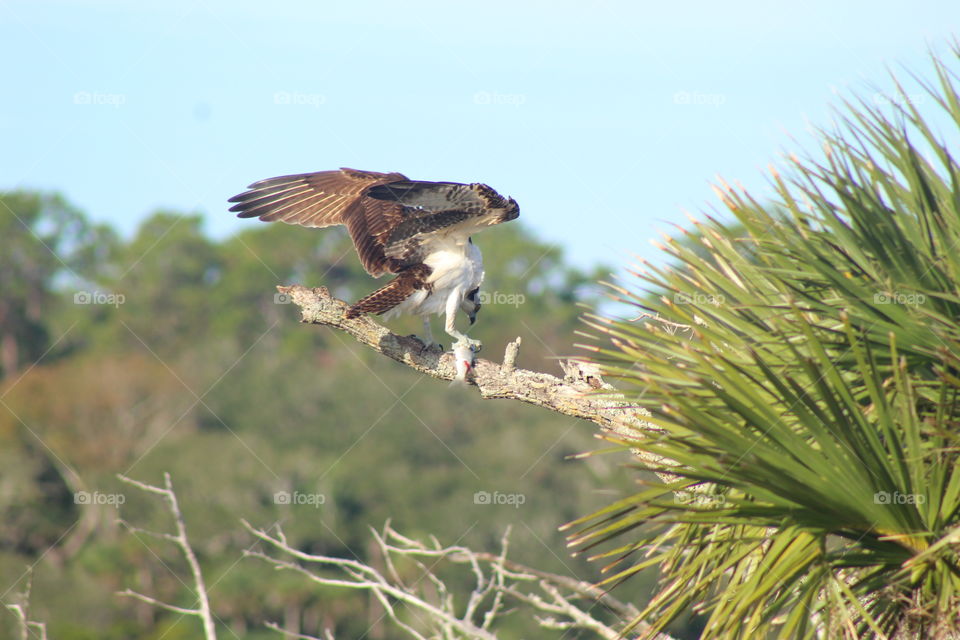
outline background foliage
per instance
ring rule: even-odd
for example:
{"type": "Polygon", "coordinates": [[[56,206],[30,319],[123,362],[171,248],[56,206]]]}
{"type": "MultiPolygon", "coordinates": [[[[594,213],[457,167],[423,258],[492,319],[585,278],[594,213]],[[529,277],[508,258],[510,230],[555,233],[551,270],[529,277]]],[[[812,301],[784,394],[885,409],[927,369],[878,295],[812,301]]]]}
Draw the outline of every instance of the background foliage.
{"type": "MultiPolygon", "coordinates": [[[[376,286],[362,271],[345,234],[258,224],[220,241],[204,234],[201,216],[161,210],[146,218],[130,239],[96,225],[59,195],[19,191],[0,194],[3,250],[0,254],[0,344],[14,344],[4,352],[0,398],[0,570],[5,602],[26,585],[25,568],[37,562],[33,588],[34,617],[48,622],[51,638],[195,638],[195,623],[113,595],[126,586],[189,605],[180,561],[172,549],[118,529],[115,504],[77,504],[77,494],[123,495],[122,517],[150,529],[170,529],[164,512],[115,479],[118,472],[156,484],[165,470],[172,474],[223,627],[242,637],[277,636],[261,627],[267,618],[315,633],[328,624],[343,637],[393,638],[376,604],[353,592],[320,591],[239,556],[252,542],[239,525],[241,517],[260,527],[281,521],[292,543],[314,552],[373,560],[368,527],[381,527],[386,519],[409,534],[494,550],[506,526],[513,524],[512,555],[518,561],[590,580],[597,569],[564,553],[557,525],[602,503],[592,485],[614,493],[628,489],[630,482],[613,461],[569,462],[564,457],[591,447],[592,426],[512,403],[485,402],[365,352],[329,331],[297,325],[298,309],[273,293],[277,284],[322,284],[349,301],[376,286]],[[474,504],[477,491],[524,494],[522,506],[474,504]],[[276,492],[323,495],[322,506],[275,503],[276,492]]],[[[537,241],[519,225],[505,225],[478,238],[490,268],[485,289],[492,294],[472,334],[484,341],[486,356],[498,358],[508,339],[525,338],[518,365],[559,372],[553,350],[569,344],[578,312],[572,299],[591,298],[598,275],[567,267],[560,250],[537,241]]],[[[399,319],[398,330],[417,331],[416,321],[399,319]]]]}

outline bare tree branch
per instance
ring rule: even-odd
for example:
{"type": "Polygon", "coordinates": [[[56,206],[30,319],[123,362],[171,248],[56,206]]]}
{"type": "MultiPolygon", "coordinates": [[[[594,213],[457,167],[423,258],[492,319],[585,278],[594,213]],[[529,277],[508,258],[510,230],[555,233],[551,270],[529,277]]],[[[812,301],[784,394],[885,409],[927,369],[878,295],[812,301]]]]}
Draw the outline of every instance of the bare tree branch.
{"type": "Polygon", "coordinates": [[[325,630],[323,638],[289,631],[285,629],[275,622],[266,622],[265,626],[270,629],[278,632],[296,640],[335,640],[335,639],[330,630],[325,630]]]}
{"type": "MultiPolygon", "coordinates": [[[[604,382],[592,365],[578,360],[569,360],[561,363],[565,376],[561,378],[545,373],[518,368],[514,365],[520,345],[520,338],[506,346],[503,366],[484,359],[477,359],[467,380],[468,384],[476,387],[483,399],[499,398],[516,400],[545,408],[564,415],[593,422],[606,431],[627,438],[635,438],[640,432],[658,429],[644,419],[650,414],[647,410],[629,401],[610,385],[604,382]]],[[[327,326],[345,332],[359,342],[394,360],[432,377],[444,380],[454,380],[456,373],[453,355],[433,349],[426,350],[418,339],[393,333],[367,316],[350,319],[346,317],[347,303],[332,297],[326,287],[310,288],[294,285],[276,287],[302,309],[302,322],[327,326]]],[[[634,454],[643,461],[659,466],[671,463],[654,454],[634,449],[634,454]]]]}
{"type": "Polygon", "coordinates": [[[132,590],[128,589],[116,593],[120,596],[130,597],[165,610],[181,614],[194,616],[199,615],[199,609],[186,608],[170,604],[132,590]]]}
{"type": "Polygon", "coordinates": [[[189,567],[197,597],[198,603],[197,608],[187,608],[167,603],[129,589],[117,593],[121,596],[130,597],[172,612],[198,617],[202,622],[205,640],[216,640],[216,631],[205,583],[198,560],[188,540],[185,523],[169,474],[164,472],[164,487],[159,487],[138,481],[119,474],[118,478],[122,481],[146,492],[160,495],[166,499],[168,508],[173,516],[176,533],[153,532],[131,526],[123,520],[118,521],[135,533],[145,533],[154,537],[172,542],[178,546],[189,567]]]}
{"type": "Polygon", "coordinates": [[[482,640],[496,640],[496,636],[466,620],[459,617],[442,602],[438,604],[427,601],[411,589],[392,583],[370,566],[349,559],[309,554],[296,549],[281,541],[280,537],[255,528],[243,521],[244,526],[256,537],[288,555],[300,560],[343,569],[352,579],[346,580],[321,576],[292,561],[275,558],[263,552],[246,550],[244,555],[260,558],[279,568],[292,570],[321,585],[352,588],[370,591],[378,600],[392,621],[417,640],[428,640],[425,636],[401,619],[391,600],[401,602],[445,628],[455,629],[461,637],[482,640]]]}
{"type": "Polygon", "coordinates": [[[8,609],[12,611],[18,622],[21,640],[30,640],[30,629],[36,629],[39,634],[39,640],[47,640],[46,629],[45,623],[38,622],[30,620],[24,605],[16,604],[11,605],[6,605],[8,609]]]}
{"type": "MultiPolygon", "coordinates": [[[[622,603],[591,584],[529,568],[507,560],[508,533],[504,534],[500,553],[477,553],[464,546],[443,546],[435,539],[429,544],[403,536],[386,524],[382,532],[372,531],[386,567],[381,571],[355,560],[310,554],[290,546],[278,526],[273,534],[244,522],[245,528],[280,556],[257,550],[247,550],[244,555],[261,559],[278,569],[291,570],[320,585],[367,590],[379,601],[392,621],[416,640],[431,638],[482,640],[495,640],[494,622],[506,612],[506,600],[531,608],[539,624],[546,629],[580,629],[590,631],[605,640],[617,640],[622,637],[622,630],[603,621],[591,613],[599,604],[612,610],[620,627],[625,626],[638,613],[632,605],[622,603]],[[441,562],[464,565],[473,577],[473,589],[466,598],[466,604],[456,605],[454,598],[435,570],[441,562]],[[405,582],[396,568],[397,558],[405,558],[416,567],[416,580],[405,582]],[[417,628],[400,617],[397,603],[405,604],[417,623],[417,628]],[[342,571],[348,578],[320,573],[324,568],[342,571]]],[[[667,634],[658,634],[658,640],[672,640],[667,634]]],[[[277,624],[267,624],[270,628],[281,631],[277,624]]],[[[641,624],[636,630],[642,632],[647,629],[641,624]]],[[[293,635],[297,638],[315,639],[308,636],[293,635]]]]}
{"type": "Polygon", "coordinates": [[[24,590],[19,597],[20,602],[5,605],[13,614],[17,621],[17,625],[20,640],[30,640],[31,636],[30,630],[35,629],[38,633],[36,637],[40,640],[47,640],[46,628],[45,623],[34,621],[30,619],[30,599],[32,588],[32,577],[33,579],[32,566],[27,571],[27,583],[24,590]]]}

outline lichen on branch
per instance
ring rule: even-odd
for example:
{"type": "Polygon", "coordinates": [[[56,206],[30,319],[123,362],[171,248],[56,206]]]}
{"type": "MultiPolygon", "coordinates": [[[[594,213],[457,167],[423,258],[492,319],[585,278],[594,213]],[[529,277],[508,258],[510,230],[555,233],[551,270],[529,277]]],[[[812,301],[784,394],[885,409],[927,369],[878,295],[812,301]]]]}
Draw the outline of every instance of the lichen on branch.
{"type": "MultiPolygon", "coordinates": [[[[650,414],[601,379],[594,365],[575,359],[560,362],[565,374],[562,378],[550,374],[519,368],[515,364],[521,341],[519,337],[506,347],[503,365],[477,357],[466,382],[476,388],[482,398],[512,399],[545,408],[564,415],[593,422],[613,436],[634,439],[644,430],[656,429],[644,419],[650,414]]],[[[358,342],[394,360],[422,373],[441,380],[454,380],[456,375],[454,354],[426,348],[417,338],[395,334],[368,316],[347,319],[348,304],[333,297],[325,287],[310,288],[299,285],[276,287],[302,310],[301,322],[328,326],[348,334],[358,342]]],[[[642,460],[661,466],[665,463],[659,456],[636,450],[635,454],[642,460]]]]}

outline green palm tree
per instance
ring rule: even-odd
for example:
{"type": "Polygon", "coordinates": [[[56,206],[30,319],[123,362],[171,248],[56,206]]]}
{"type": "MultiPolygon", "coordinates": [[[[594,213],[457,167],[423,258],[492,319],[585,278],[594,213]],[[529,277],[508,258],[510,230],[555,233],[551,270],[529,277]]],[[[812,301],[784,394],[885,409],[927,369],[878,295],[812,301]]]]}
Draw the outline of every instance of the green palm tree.
{"type": "Polygon", "coordinates": [[[651,469],[676,479],[645,481],[641,492],[574,523],[571,543],[608,560],[609,585],[653,565],[661,572],[660,589],[642,615],[654,634],[691,607],[708,618],[703,638],[960,638],[960,168],[946,142],[960,133],[960,101],[953,72],[934,58],[935,83],[922,82],[923,100],[909,99],[903,88],[880,105],[863,100],[846,106],[837,131],[822,133],[826,151],[823,160],[793,158],[788,171],[773,174],[777,202],[761,204],[739,189],[720,188],[721,198],[737,221],[731,226],[709,217],[685,238],[665,246],[678,266],[634,273],[640,285],[619,290],[621,298],[645,312],[639,321],[593,318],[591,325],[603,334],[595,358],[651,411],[651,428],[620,444],[655,452],[670,462],[651,469]],[[919,101],[944,112],[948,125],[943,136],[920,114],[919,101]]]}

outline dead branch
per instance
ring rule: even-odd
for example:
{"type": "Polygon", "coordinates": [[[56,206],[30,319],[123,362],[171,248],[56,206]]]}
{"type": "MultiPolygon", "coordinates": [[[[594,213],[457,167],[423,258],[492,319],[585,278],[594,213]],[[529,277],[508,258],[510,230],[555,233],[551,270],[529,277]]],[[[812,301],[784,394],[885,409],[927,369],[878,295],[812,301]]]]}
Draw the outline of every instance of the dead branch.
{"type": "Polygon", "coordinates": [[[18,598],[21,602],[5,605],[13,614],[17,621],[18,636],[20,640],[29,640],[32,636],[31,629],[35,629],[37,633],[35,637],[39,640],[47,640],[46,625],[44,623],[31,620],[30,611],[30,599],[32,588],[32,580],[33,578],[32,567],[27,569],[27,582],[24,591],[20,594],[18,598]]]}
{"type": "MultiPolygon", "coordinates": [[[[494,625],[508,611],[507,602],[531,609],[535,620],[545,629],[565,630],[574,628],[588,631],[605,640],[617,640],[623,637],[622,630],[602,621],[592,614],[598,605],[612,610],[621,628],[637,615],[637,610],[589,583],[536,570],[507,560],[509,530],[502,538],[500,554],[479,553],[463,546],[443,546],[435,538],[428,543],[403,536],[387,523],[382,531],[371,531],[385,565],[380,570],[356,560],[311,554],[290,546],[278,525],[273,533],[253,527],[244,520],[244,525],[254,536],[267,545],[267,550],[247,550],[244,555],[264,560],[279,570],[290,570],[317,584],[369,591],[381,604],[393,622],[417,640],[432,638],[475,640],[496,640],[494,625]],[[472,590],[460,606],[435,570],[444,562],[465,567],[474,582],[472,590]],[[400,618],[399,603],[404,604],[418,623],[417,628],[400,618]],[[402,576],[396,564],[402,557],[415,566],[415,571],[402,576]],[[330,569],[338,571],[334,576],[320,572],[330,569]]],[[[658,640],[672,640],[667,634],[658,634],[658,640]]],[[[277,624],[267,624],[270,628],[281,631],[277,624]]],[[[296,635],[292,637],[316,640],[309,636],[296,635]]],[[[643,632],[647,629],[642,624],[636,631],[643,632]]]]}
{"type": "Polygon", "coordinates": [[[118,595],[133,598],[165,610],[184,615],[199,617],[202,622],[205,640],[216,640],[216,631],[205,582],[196,556],[188,540],[185,523],[174,491],[169,473],[164,473],[164,488],[137,481],[118,473],[119,479],[146,492],[159,495],[166,499],[168,508],[174,517],[176,534],[150,531],[133,526],[120,519],[120,523],[133,533],[142,533],[174,543],[180,550],[189,567],[197,597],[197,608],[188,608],[170,604],[129,589],[119,592],[118,595]]]}
{"type": "Polygon", "coordinates": [[[325,630],[323,638],[290,631],[285,629],[275,622],[266,622],[265,625],[267,628],[282,634],[289,638],[293,638],[296,640],[336,640],[330,630],[325,630]]]}
{"type": "MultiPolygon", "coordinates": [[[[520,337],[507,345],[502,365],[478,357],[467,380],[486,399],[499,398],[516,400],[541,407],[568,416],[593,422],[605,431],[626,439],[634,439],[642,432],[657,431],[656,427],[644,419],[650,414],[647,410],[629,401],[613,387],[605,382],[591,363],[571,359],[561,363],[565,376],[561,378],[545,373],[516,368],[515,362],[520,345],[520,337]]],[[[326,287],[310,288],[295,285],[276,287],[302,309],[302,322],[327,326],[345,332],[360,343],[419,372],[441,380],[454,380],[456,372],[453,355],[434,349],[425,349],[418,339],[393,333],[367,316],[349,319],[345,316],[348,304],[331,296],[326,287]]],[[[658,466],[671,463],[651,453],[634,450],[634,454],[642,460],[658,466]]]]}

